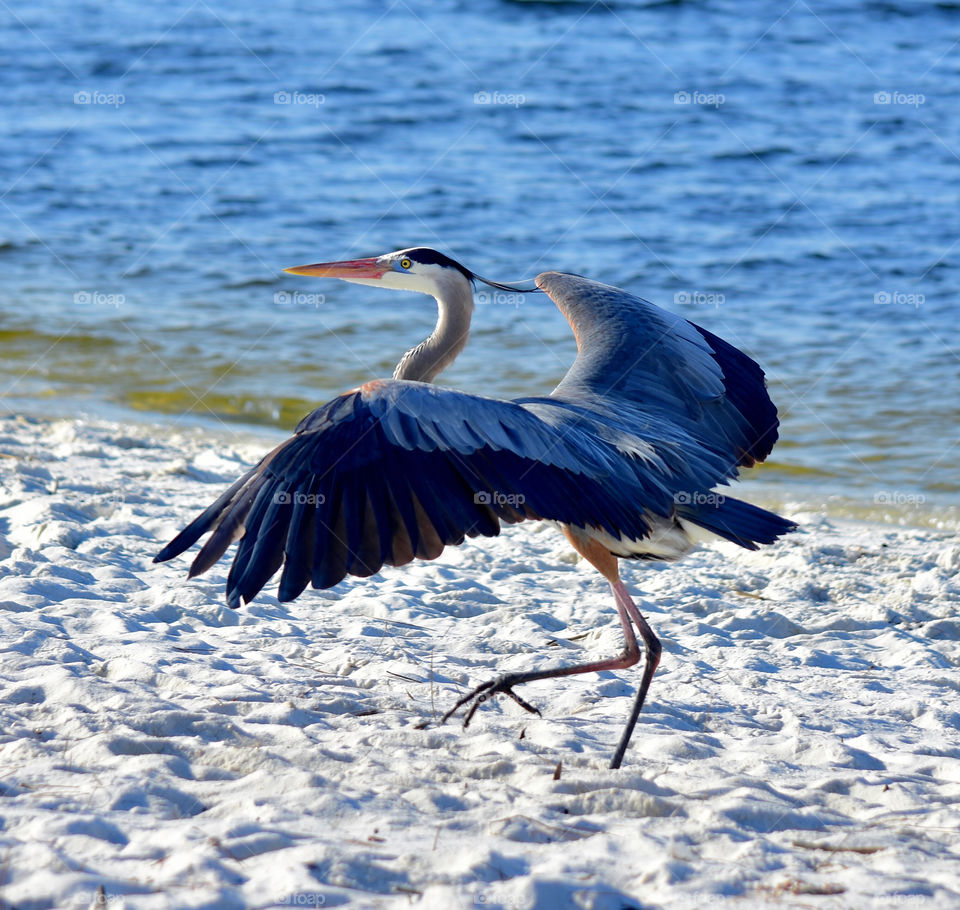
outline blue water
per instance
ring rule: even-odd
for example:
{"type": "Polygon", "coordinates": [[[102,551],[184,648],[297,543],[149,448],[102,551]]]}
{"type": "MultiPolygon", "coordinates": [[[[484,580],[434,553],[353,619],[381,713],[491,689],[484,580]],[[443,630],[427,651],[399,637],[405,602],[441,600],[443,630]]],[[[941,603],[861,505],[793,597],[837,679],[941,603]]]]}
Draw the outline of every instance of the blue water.
{"type": "MultiPolygon", "coordinates": [[[[13,2],[0,11],[4,125],[0,135],[0,385],[4,410],[289,428],[312,406],[364,379],[389,374],[401,353],[430,331],[435,314],[428,298],[282,275],[282,266],[431,244],[488,277],[512,281],[548,268],[574,271],[630,289],[695,320],[754,354],[764,366],[783,418],[782,441],[753,484],[800,501],[949,510],[960,504],[960,345],[957,294],[960,283],[960,7],[946,3],[519,3],[515,2],[349,3],[325,10],[300,2],[183,3],[151,9],[123,1],[109,5],[13,2]]],[[[458,387],[506,397],[549,391],[575,352],[568,328],[547,298],[532,295],[519,306],[478,306],[472,343],[443,381],[458,387]]]]}

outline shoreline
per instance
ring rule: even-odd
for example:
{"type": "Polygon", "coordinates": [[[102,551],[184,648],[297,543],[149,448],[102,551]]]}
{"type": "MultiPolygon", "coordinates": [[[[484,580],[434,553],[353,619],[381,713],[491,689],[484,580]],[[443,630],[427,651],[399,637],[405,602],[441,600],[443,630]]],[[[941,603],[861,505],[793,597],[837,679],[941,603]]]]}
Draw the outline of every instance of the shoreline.
{"type": "MultiPolygon", "coordinates": [[[[945,532],[960,532],[960,504],[937,500],[924,494],[910,493],[894,489],[878,492],[871,503],[861,495],[846,496],[828,492],[822,497],[812,498],[804,488],[799,491],[787,479],[769,480],[762,466],[743,472],[741,479],[717,489],[773,511],[818,515],[834,520],[945,532]]],[[[17,414],[0,412],[0,436],[11,422],[24,421],[29,424],[53,426],[64,423],[132,436],[161,447],[168,445],[170,439],[186,438],[197,445],[199,454],[203,453],[205,445],[212,450],[228,446],[242,450],[248,460],[238,463],[238,473],[251,466],[271,448],[292,435],[295,424],[286,429],[268,424],[219,421],[219,425],[213,425],[210,418],[191,415],[176,418],[160,414],[123,411],[114,418],[84,411],[72,416],[37,413],[17,414]]],[[[224,484],[237,479],[224,474],[224,484]]],[[[776,462],[776,448],[771,460],[776,462]]]]}

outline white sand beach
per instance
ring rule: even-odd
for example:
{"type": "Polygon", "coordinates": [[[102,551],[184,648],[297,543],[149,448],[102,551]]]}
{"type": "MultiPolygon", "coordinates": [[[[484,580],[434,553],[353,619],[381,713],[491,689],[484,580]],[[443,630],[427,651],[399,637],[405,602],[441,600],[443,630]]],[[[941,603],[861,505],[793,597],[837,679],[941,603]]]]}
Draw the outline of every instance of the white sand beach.
{"type": "Polygon", "coordinates": [[[622,771],[606,769],[640,676],[639,669],[531,684],[522,693],[543,711],[537,718],[505,699],[483,705],[469,728],[435,723],[461,693],[501,671],[610,656],[622,644],[614,605],[605,582],[549,526],[519,526],[424,561],[279,604],[270,591],[236,613],[223,605],[226,560],[204,577],[187,582],[188,559],[153,566],[155,552],[267,447],[267,441],[96,422],[0,419],[0,796],[3,906],[18,908],[304,907],[535,908],[954,908],[960,905],[960,544],[953,533],[837,520],[815,512],[794,512],[800,531],[754,554],[723,543],[703,548],[676,565],[623,564],[624,578],[664,644],[664,656],[622,771]]]}

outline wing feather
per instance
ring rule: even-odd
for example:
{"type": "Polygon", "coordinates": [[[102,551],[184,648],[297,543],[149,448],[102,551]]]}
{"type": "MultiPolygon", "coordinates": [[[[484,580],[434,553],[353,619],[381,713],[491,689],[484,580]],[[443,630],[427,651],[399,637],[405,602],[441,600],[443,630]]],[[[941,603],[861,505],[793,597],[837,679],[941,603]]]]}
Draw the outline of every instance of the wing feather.
{"type": "Polygon", "coordinates": [[[342,503],[342,484],[335,481],[330,484],[322,521],[319,512],[316,527],[314,562],[311,581],[314,588],[321,589],[334,586],[347,575],[348,552],[346,542],[346,525],[342,503]]]}
{"type": "Polygon", "coordinates": [[[317,489],[320,485],[320,479],[313,475],[305,492],[295,499],[284,546],[284,567],[278,592],[278,600],[289,601],[295,599],[309,584],[312,572],[316,518],[318,507],[317,489]]]}
{"type": "Polygon", "coordinates": [[[767,457],[777,438],[777,412],[767,392],[763,370],[746,354],[699,326],[620,289],[574,275],[548,271],[537,277],[537,284],[548,293],[571,324],[578,339],[578,357],[553,395],[572,400],[589,400],[618,412],[624,407],[637,414],[686,431],[691,439],[690,453],[703,446],[728,457],[730,464],[726,476],[735,477],[737,466],[750,466],[767,457]]]}
{"type": "Polygon", "coordinates": [[[496,536],[502,523],[545,518],[636,540],[649,532],[649,513],[672,516],[674,490],[708,489],[725,478],[725,458],[711,452],[689,459],[680,430],[651,426],[645,438],[630,434],[629,426],[577,404],[549,398],[509,402],[469,395],[421,383],[390,380],[349,393],[318,409],[302,421],[296,434],[229,489],[159,554],[158,560],[170,559],[210,532],[193,565],[192,575],[209,569],[239,536],[240,540],[227,580],[228,604],[249,602],[281,566],[280,599],[293,599],[310,583],[317,588],[332,587],[349,574],[368,577],[386,564],[401,565],[415,558],[431,559],[470,536],[496,536]]]}

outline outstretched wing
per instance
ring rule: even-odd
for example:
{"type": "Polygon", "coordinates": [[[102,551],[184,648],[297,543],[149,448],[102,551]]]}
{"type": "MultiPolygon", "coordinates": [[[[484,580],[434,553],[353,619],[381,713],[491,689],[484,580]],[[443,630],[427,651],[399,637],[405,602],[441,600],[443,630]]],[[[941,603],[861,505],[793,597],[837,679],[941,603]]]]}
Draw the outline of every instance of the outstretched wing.
{"type": "MultiPolygon", "coordinates": [[[[537,285],[547,292],[568,319],[578,340],[578,357],[554,393],[556,397],[587,402],[650,417],[686,431],[695,442],[729,458],[729,476],[735,476],[737,466],[750,466],[767,457],[777,439],[778,414],[767,392],[762,368],[746,354],[704,329],[623,290],[571,274],[549,271],[538,276],[537,285]]],[[[641,435],[642,418],[633,422],[641,435]]]]}
{"type": "MultiPolygon", "coordinates": [[[[675,463],[638,439],[626,453],[615,437],[605,438],[593,420],[547,398],[530,405],[474,396],[422,383],[386,380],[371,382],[320,407],[301,422],[294,436],[271,452],[158,553],[157,562],[175,557],[211,531],[190,570],[191,577],[209,569],[235,540],[241,540],[228,577],[227,598],[232,607],[251,600],[282,565],[279,599],[292,600],[310,583],[319,589],[334,586],[348,574],[364,577],[374,574],[384,565],[402,565],[416,558],[436,558],[445,546],[462,543],[466,536],[496,536],[502,523],[541,518],[602,529],[617,537],[643,538],[649,531],[644,512],[671,515],[677,478],[689,470],[677,450],[675,463]]],[[[715,468],[689,484],[708,489],[718,472],[715,468]]]]}

